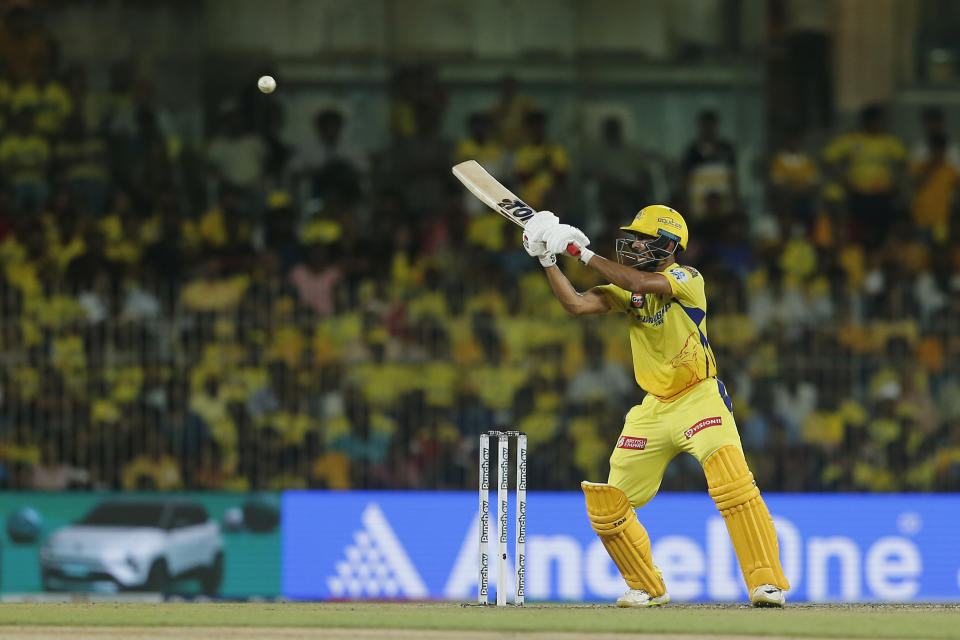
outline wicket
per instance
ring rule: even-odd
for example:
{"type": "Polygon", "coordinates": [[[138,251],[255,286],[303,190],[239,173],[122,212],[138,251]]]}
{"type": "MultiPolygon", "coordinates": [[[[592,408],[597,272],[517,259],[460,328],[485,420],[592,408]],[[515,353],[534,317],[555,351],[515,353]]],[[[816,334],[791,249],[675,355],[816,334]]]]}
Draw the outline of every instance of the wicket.
{"type": "Polygon", "coordinates": [[[527,434],[516,431],[498,431],[492,430],[480,435],[479,460],[479,559],[478,604],[484,605],[489,604],[489,539],[490,437],[496,437],[498,448],[497,458],[498,478],[497,511],[498,533],[497,606],[506,606],[507,545],[508,541],[507,521],[508,517],[509,469],[509,439],[515,436],[517,444],[516,473],[516,496],[515,591],[514,604],[521,607],[524,603],[525,586],[526,498],[526,462],[527,434]]]}

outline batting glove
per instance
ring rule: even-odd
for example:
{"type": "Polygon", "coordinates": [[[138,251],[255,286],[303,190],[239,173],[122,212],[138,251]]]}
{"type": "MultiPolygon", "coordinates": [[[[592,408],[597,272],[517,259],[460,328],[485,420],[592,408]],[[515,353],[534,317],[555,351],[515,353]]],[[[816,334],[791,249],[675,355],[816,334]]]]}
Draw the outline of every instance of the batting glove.
{"type": "Polygon", "coordinates": [[[568,255],[567,250],[568,245],[573,244],[578,247],[583,248],[589,245],[590,241],[582,231],[570,225],[564,224],[559,224],[547,231],[544,235],[543,239],[546,245],[546,251],[556,254],[564,254],[568,255]]]}
{"type": "Polygon", "coordinates": [[[531,241],[525,231],[522,235],[522,243],[524,248],[531,257],[537,258],[540,262],[541,266],[546,267],[553,266],[556,262],[556,255],[547,251],[545,242],[541,240],[531,241]]]}
{"type": "Polygon", "coordinates": [[[535,243],[543,240],[543,236],[546,231],[559,225],[559,220],[557,216],[551,212],[547,211],[540,211],[533,215],[527,222],[524,227],[524,237],[535,243]]]}

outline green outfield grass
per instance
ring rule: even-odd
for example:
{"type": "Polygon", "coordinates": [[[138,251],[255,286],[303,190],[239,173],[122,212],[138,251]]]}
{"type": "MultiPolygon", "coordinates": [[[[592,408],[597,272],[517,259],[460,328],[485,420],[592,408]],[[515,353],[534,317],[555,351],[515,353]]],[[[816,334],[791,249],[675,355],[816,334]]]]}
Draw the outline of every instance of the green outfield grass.
{"type": "Polygon", "coordinates": [[[557,604],[531,605],[524,608],[466,607],[449,603],[172,603],[148,604],[107,603],[7,603],[0,605],[0,625],[134,626],[139,627],[181,626],[200,627],[287,627],[569,632],[623,632],[712,634],[807,637],[875,638],[957,638],[960,633],[960,607],[940,605],[792,605],[783,610],[758,610],[736,605],[674,605],[648,610],[617,609],[608,605],[557,604]]]}

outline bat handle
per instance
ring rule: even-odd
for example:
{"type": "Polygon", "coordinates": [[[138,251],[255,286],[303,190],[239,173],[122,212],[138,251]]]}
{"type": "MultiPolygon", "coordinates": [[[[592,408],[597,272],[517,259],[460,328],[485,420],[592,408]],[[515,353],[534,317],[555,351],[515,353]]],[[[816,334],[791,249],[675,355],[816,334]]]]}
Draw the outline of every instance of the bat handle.
{"type": "Polygon", "coordinates": [[[568,254],[574,257],[579,257],[581,254],[581,249],[576,245],[571,243],[567,246],[566,250],[568,254]]]}

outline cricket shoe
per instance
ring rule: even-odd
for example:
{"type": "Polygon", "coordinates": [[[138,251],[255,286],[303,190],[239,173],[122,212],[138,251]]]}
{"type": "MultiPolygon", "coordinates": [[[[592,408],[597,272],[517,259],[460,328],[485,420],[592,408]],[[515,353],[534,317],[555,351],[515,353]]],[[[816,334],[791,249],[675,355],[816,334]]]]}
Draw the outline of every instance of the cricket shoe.
{"type": "Polygon", "coordinates": [[[625,594],[617,599],[616,603],[617,607],[648,607],[660,605],[668,603],[670,599],[668,592],[658,597],[652,597],[647,591],[638,589],[629,589],[625,594]]]}
{"type": "Polygon", "coordinates": [[[767,584],[759,586],[753,590],[751,597],[751,602],[754,607],[783,607],[785,603],[785,598],[783,590],[773,585],[767,584]]]}

